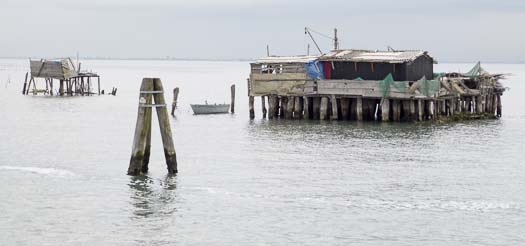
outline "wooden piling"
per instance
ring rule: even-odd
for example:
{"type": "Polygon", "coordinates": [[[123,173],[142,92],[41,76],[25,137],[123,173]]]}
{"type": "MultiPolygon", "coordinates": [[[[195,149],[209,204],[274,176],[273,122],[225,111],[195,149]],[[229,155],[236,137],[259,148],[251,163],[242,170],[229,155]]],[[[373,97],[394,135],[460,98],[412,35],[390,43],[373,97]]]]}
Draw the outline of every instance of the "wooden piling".
{"type": "MultiPolygon", "coordinates": [[[[146,142],[144,152],[144,156],[143,158],[141,172],[145,174],[149,171],[149,162],[151,150],[151,128],[152,108],[150,107],[146,107],[145,110],[145,118],[150,119],[150,123],[145,126],[146,127],[147,127],[146,131],[147,133],[146,138],[146,142]]],[[[146,105],[151,105],[152,103],[153,96],[150,95],[146,100],[146,105]]]]}
{"type": "Polygon", "coordinates": [[[98,90],[98,95],[102,94],[101,93],[100,81],[100,77],[97,76],[98,90]]]}
{"type": "Polygon", "coordinates": [[[303,108],[302,97],[295,97],[294,107],[293,114],[293,118],[296,119],[301,119],[302,117],[303,108]]]}
{"type": "Polygon", "coordinates": [[[501,117],[502,115],[502,107],[501,96],[499,93],[497,96],[497,108],[496,113],[497,117],[501,117]]]}
{"type": "MultiPolygon", "coordinates": [[[[142,167],[145,154],[145,150],[148,134],[148,130],[151,125],[151,114],[149,118],[146,112],[146,107],[144,107],[149,99],[151,99],[151,94],[147,93],[140,93],[139,100],[138,113],[134,137],[132,149],[132,153],[130,162],[128,170],[128,175],[140,175],[142,172],[142,167]]],[[[153,89],[153,79],[144,78],[142,82],[140,89],[141,92],[152,91],[153,89]]]]}
{"type": "Polygon", "coordinates": [[[416,104],[415,100],[409,100],[409,109],[410,113],[408,118],[411,122],[412,121],[416,120],[416,104]]]}
{"type": "Polygon", "coordinates": [[[311,114],[310,113],[310,104],[311,98],[304,96],[303,99],[303,118],[306,119],[310,119],[311,114]]]}
{"type": "Polygon", "coordinates": [[[357,97],[356,100],[355,108],[356,110],[356,117],[357,121],[363,121],[363,98],[361,97],[357,97]]]}
{"type": "Polygon", "coordinates": [[[231,92],[231,100],[230,109],[232,114],[236,113],[235,112],[235,84],[232,84],[230,88],[231,92]]]}
{"type": "Polygon", "coordinates": [[[26,72],[25,76],[25,80],[24,81],[22,93],[23,95],[26,94],[26,89],[28,80],[28,76],[29,72],[26,72]]]}
{"type": "MultiPolygon", "coordinates": [[[[266,119],[267,115],[267,111],[266,107],[265,96],[261,96],[261,100],[262,114],[262,118],[265,119],[266,119]]],[[[270,101],[270,99],[267,100],[270,101]]]]}
{"type": "Polygon", "coordinates": [[[336,99],[335,95],[332,95],[330,101],[331,99],[332,113],[332,114],[330,118],[332,120],[338,120],[339,111],[338,108],[337,97],[336,99]]]}
{"type": "Polygon", "coordinates": [[[320,119],[320,110],[321,98],[319,97],[313,97],[312,102],[312,119],[320,119]]]}
{"type": "Polygon", "coordinates": [[[400,121],[401,119],[401,104],[400,100],[395,99],[393,100],[392,101],[393,119],[393,121],[400,121]]]}
{"type": "Polygon", "coordinates": [[[417,120],[419,121],[423,121],[424,117],[424,101],[422,99],[418,99],[417,102],[417,120]]]}
{"type": "Polygon", "coordinates": [[[341,112],[342,120],[349,120],[350,116],[350,98],[342,98],[340,99],[341,105],[341,112]]]}
{"type": "MultiPolygon", "coordinates": [[[[169,117],[163,93],[155,93],[153,97],[156,105],[161,105],[156,107],[156,110],[164,149],[164,153],[169,174],[175,174],[178,172],[177,167],[176,154],[173,141],[171,128],[170,126],[169,117]]],[[[161,80],[155,77],[154,82],[154,91],[164,91],[161,80]]]]}
{"type": "Polygon", "coordinates": [[[483,97],[480,95],[476,97],[476,112],[479,114],[483,113],[483,97]]]}
{"type": "Polygon", "coordinates": [[[272,95],[268,96],[268,108],[269,112],[268,119],[272,119],[276,116],[277,108],[277,96],[275,95],[272,95]]]}
{"type": "Polygon", "coordinates": [[[285,118],[285,114],[287,103],[287,97],[283,96],[282,95],[279,99],[279,117],[281,118],[285,118]]]}
{"type": "Polygon", "coordinates": [[[384,122],[386,122],[390,120],[390,99],[386,98],[383,98],[381,101],[381,120],[384,122]]]}
{"type": "Polygon", "coordinates": [[[173,97],[171,113],[172,116],[175,116],[175,111],[177,107],[178,96],[179,92],[179,88],[177,87],[173,89],[173,97]]]}
{"type": "Polygon", "coordinates": [[[369,107],[370,107],[369,99],[365,98],[361,98],[361,102],[362,106],[361,107],[362,112],[362,117],[364,121],[366,121],[370,120],[370,111],[369,107]]]}
{"type": "Polygon", "coordinates": [[[328,98],[326,97],[321,97],[320,106],[320,120],[326,120],[328,115],[328,98]]]}
{"type": "Polygon", "coordinates": [[[292,119],[293,115],[295,101],[295,97],[291,96],[288,96],[286,102],[285,115],[285,119],[292,119]]]}
{"type": "Polygon", "coordinates": [[[254,98],[253,96],[249,96],[249,109],[250,119],[254,119],[255,118],[254,105],[254,98]]]}

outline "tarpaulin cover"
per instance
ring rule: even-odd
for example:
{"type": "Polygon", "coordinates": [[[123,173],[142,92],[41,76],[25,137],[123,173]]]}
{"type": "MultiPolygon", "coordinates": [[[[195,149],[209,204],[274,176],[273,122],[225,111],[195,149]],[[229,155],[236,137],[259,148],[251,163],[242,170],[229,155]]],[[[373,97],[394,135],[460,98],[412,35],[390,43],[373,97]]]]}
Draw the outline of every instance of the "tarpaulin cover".
{"type": "Polygon", "coordinates": [[[322,64],[321,65],[319,61],[310,61],[312,62],[305,63],[305,68],[308,74],[313,80],[317,80],[324,79],[324,70],[322,64]]]}
{"type": "Polygon", "coordinates": [[[323,62],[324,66],[324,73],[325,79],[331,79],[332,63],[332,62],[325,61],[327,62],[323,62]]]}

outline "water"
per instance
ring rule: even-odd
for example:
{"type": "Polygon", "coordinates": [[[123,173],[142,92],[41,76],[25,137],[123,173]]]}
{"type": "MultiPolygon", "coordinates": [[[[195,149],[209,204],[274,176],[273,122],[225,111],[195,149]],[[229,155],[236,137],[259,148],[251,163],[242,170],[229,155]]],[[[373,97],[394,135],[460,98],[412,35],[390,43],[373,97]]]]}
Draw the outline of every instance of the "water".
{"type": "MultiPolygon", "coordinates": [[[[261,120],[260,101],[256,99],[256,120],[249,121],[247,111],[246,80],[250,68],[246,62],[124,61],[85,61],[82,66],[101,73],[103,87],[108,91],[114,86],[118,87],[118,96],[66,97],[21,96],[23,77],[28,66],[27,60],[0,60],[0,245],[346,245],[523,245],[525,224],[525,168],[523,164],[525,145],[525,110],[523,106],[525,65],[505,64],[486,64],[486,69],[493,72],[509,72],[514,74],[504,84],[512,88],[503,96],[503,119],[442,124],[370,123],[261,120]],[[153,121],[152,152],[149,175],[145,177],[128,177],[126,173],[129,162],[141,79],[148,76],[161,78],[166,88],[180,87],[179,107],[172,125],[180,172],[176,177],[167,177],[157,122],[153,121]],[[237,83],[236,115],[192,116],[189,103],[228,102],[230,83],[237,83]]],[[[442,64],[437,69],[444,71],[467,71],[471,64],[442,64]]]]}

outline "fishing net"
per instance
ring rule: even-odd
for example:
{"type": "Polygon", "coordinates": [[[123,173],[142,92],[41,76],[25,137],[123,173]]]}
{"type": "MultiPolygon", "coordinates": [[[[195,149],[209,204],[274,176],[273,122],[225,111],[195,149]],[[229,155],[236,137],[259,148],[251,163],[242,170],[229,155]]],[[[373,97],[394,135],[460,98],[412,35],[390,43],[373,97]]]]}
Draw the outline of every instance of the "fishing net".
{"type": "Polygon", "coordinates": [[[385,79],[379,82],[380,92],[381,90],[382,95],[384,98],[388,97],[392,87],[397,91],[402,93],[406,92],[407,87],[408,83],[407,81],[394,81],[393,77],[390,73],[385,79]]]}
{"type": "Polygon", "coordinates": [[[421,84],[420,85],[419,89],[421,93],[428,97],[432,96],[439,90],[440,84],[438,80],[427,80],[426,77],[424,77],[417,82],[417,83],[421,84]]]}

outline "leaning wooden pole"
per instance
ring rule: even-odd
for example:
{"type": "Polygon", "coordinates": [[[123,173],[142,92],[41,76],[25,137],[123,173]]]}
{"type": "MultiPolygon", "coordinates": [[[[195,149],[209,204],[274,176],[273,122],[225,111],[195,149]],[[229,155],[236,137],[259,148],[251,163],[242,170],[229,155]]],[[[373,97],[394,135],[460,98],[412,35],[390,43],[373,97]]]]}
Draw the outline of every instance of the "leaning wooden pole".
{"type": "Polygon", "coordinates": [[[178,172],[177,167],[176,154],[173,141],[171,127],[170,128],[169,115],[167,109],[163,92],[163,88],[161,80],[157,78],[153,79],[154,83],[154,89],[155,93],[153,97],[156,106],[156,110],[158,118],[164,150],[164,153],[169,174],[175,174],[178,172]]]}
{"type": "MultiPolygon", "coordinates": [[[[143,161],[141,169],[142,173],[147,173],[149,169],[149,164],[151,144],[151,125],[152,111],[152,107],[146,107],[145,110],[145,118],[150,119],[150,123],[145,127],[147,127],[146,131],[147,131],[145,148],[144,153],[143,161]]],[[[151,94],[147,97],[146,101],[146,105],[151,105],[152,103],[152,98],[151,94]]]]}
{"type": "Polygon", "coordinates": [[[151,117],[149,118],[147,117],[146,110],[148,98],[151,98],[151,94],[146,92],[153,90],[153,79],[144,78],[142,82],[140,89],[141,92],[139,98],[138,114],[137,119],[133,143],[132,149],[132,153],[128,170],[128,175],[139,175],[142,173],[142,169],[145,151],[146,144],[148,135],[148,130],[151,124],[151,117]]]}
{"type": "Polygon", "coordinates": [[[178,96],[179,92],[179,88],[177,86],[175,89],[174,87],[173,93],[173,97],[171,113],[172,116],[175,116],[175,110],[177,106],[178,96]]]}
{"type": "Polygon", "coordinates": [[[25,76],[25,80],[24,82],[22,94],[24,95],[26,91],[28,76],[29,72],[26,72],[25,76]]]}
{"type": "Polygon", "coordinates": [[[232,84],[230,88],[231,90],[231,102],[230,107],[232,115],[234,112],[235,114],[235,84],[232,84]]]}

